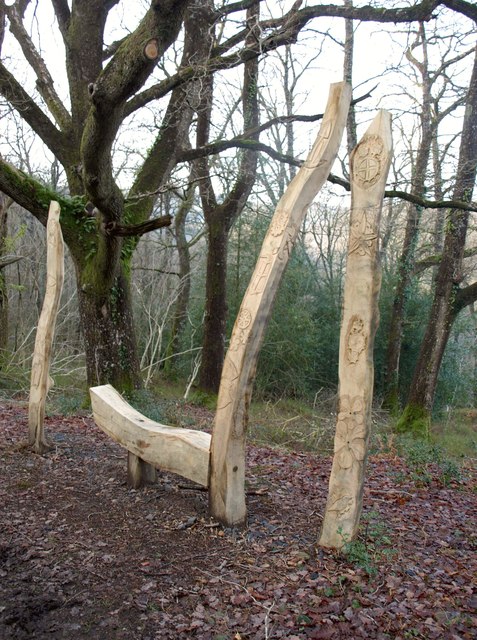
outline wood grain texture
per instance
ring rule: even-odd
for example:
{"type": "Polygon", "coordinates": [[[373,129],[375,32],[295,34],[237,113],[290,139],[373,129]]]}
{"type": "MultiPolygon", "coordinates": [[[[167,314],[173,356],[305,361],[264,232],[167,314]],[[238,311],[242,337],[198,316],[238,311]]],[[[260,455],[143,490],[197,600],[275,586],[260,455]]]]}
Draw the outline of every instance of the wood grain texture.
{"type": "Polygon", "coordinates": [[[64,278],[64,244],[59,220],[60,214],[60,205],[56,202],[52,201],[50,205],[46,230],[47,234],[47,263],[46,286],[44,301],[37,328],[32,365],[29,404],[29,444],[36,453],[42,453],[50,448],[44,432],[44,426],[45,406],[48,390],[52,382],[49,376],[50,358],[54,334],[64,278]]]}
{"type": "Polygon", "coordinates": [[[292,181],[279,202],[267,233],[253,274],[235,322],[222,374],[212,439],[209,493],[209,505],[212,516],[228,525],[237,525],[245,522],[246,512],[244,484],[245,476],[245,439],[248,422],[248,410],[259,352],[278,288],[303,219],[310,204],[326,180],[338,151],[346,120],[351,96],[350,86],[344,83],[331,84],[328,102],[318,136],[306,161],[292,181]]]}
{"type": "MultiPolygon", "coordinates": [[[[113,439],[143,461],[163,470],[175,473],[204,486],[208,484],[209,453],[211,436],[204,432],[163,425],[147,418],[130,406],[110,384],[90,388],[90,395],[95,423],[113,439]]],[[[131,474],[139,472],[130,469],[131,474]]]]}
{"type": "Polygon", "coordinates": [[[319,544],[328,547],[339,548],[356,536],[362,507],[365,469],[370,432],[374,374],[373,359],[374,338],[379,319],[378,303],[381,284],[381,271],[379,257],[379,230],[383,196],[392,155],[391,116],[388,112],[380,110],[353,152],[350,160],[352,195],[347,265],[344,292],[343,314],[340,338],[339,369],[339,409],[335,434],[333,463],[330,477],[328,499],[319,544]]]}

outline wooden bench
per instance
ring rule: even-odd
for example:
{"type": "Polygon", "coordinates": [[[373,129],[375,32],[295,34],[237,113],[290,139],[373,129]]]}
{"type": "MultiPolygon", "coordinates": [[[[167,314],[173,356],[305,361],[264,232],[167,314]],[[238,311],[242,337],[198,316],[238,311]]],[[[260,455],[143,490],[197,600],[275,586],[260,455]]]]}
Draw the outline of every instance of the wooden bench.
{"type": "Polygon", "coordinates": [[[147,418],[130,406],[110,384],[90,388],[90,393],[95,423],[106,433],[128,451],[128,484],[134,488],[155,480],[155,469],[159,468],[182,476],[207,488],[208,482],[211,435],[204,432],[163,425],[147,418]]]}

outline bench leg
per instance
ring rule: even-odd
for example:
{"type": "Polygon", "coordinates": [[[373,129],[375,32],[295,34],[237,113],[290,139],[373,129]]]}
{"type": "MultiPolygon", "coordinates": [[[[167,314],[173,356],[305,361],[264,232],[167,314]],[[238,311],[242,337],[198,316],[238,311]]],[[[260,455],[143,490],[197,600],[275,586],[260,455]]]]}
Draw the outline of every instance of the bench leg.
{"type": "Polygon", "coordinates": [[[157,473],[154,466],[144,461],[133,453],[128,452],[127,477],[127,482],[129,487],[136,489],[142,486],[155,483],[157,479],[157,473]]]}

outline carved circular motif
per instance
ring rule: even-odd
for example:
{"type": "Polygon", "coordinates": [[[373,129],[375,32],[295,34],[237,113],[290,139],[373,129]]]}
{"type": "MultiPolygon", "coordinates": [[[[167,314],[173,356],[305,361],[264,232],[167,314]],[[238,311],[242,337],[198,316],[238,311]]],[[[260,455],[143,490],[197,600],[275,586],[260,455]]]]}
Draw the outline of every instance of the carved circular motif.
{"type": "Polygon", "coordinates": [[[370,136],[362,141],[357,147],[354,160],[354,177],[359,186],[364,188],[368,188],[376,184],[382,173],[382,163],[384,147],[383,142],[379,136],[370,136]]]}
{"type": "Polygon", "coordinates": [[[379,160],[375,158],[371,157],[366,157],[361,160],[357,165],[356,170],[356,177],[361,184],[365,184],[366,186],[370,186],[376,183],[380,175],[381,164],[379,160]]]}
{"type": "Polygon", "coordinates": [[[245,329],[250,325],[252,318],[251,312],[246,309],[244,309],[240,311],[237,321],[237,325],[241,330],[245,329]]]}

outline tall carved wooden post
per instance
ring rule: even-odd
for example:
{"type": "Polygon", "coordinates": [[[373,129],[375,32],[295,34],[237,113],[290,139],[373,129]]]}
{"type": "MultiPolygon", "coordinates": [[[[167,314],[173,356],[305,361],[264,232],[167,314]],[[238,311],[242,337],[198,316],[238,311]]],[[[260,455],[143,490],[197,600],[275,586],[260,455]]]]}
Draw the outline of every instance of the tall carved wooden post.
{"type": "Polygon", "coordinates": [[[349,245],[344,295],[344,306],[340,339],[339,370],[339,410],[335,435],[334,456],[329,485],[329,492],[320,540],[322,546],[339,548],[356,535],[361,513],[365,466],[368,450],[374,378],[373,359],[373,345],[379,317],[378,303],[381,281],[378,247],[379,229],[383,195],[392,155],[391,120],[389,113],[380,111],[351,155],[352,196],[349,245]]]}
{"type": "Polygon", "coordinates": [[[331,85],[327,106],[317,139],[306,161],[292,181],[279,203],[263,243],[260,255],[237,317],[224,364],[219,392],[217,409],[212,438],[209,484],[209,503],[211,515],[225,524],[236,525],[243,523],[246,517],[244,482],[245,474],[245,440],[248,423],[248,411],[259,351],[280,282],[301,224],[308,207],[326,180],[338,151],[346,120],[351,96],[350,86],[344,83],[331,85]]]}
{"type": "Polygon", "coordinates": [[[44,433],[44,421],[46,397],[50,385],[49,370],[51,350],[64,277],[64,246],[60,223],[59,224],[60,207],[57,202],[51,201],[47,225],[47,264],[46,287],[44,301],[38,324],[32,364],[29,406],[29,444],[36,453],[42,453],[50,448],[44,433]]]}

